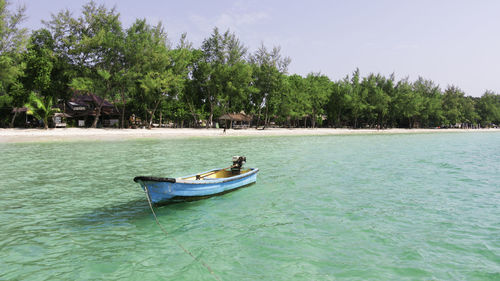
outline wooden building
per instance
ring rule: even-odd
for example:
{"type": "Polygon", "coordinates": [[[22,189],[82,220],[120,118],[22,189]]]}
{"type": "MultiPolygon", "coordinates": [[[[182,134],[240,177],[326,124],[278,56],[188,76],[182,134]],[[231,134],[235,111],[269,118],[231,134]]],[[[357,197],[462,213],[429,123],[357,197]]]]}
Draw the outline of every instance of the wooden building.
{"type": "Polygon", "coordinates": [[[107,100],[104,100],[100,97],[94,94],[83,94],[75,93],[71,99],[64,104],[63,108],[59,106],[64,113],[68,116],[67,119],[72,121],[76,127],[87,127],[91,125],[97,113],[98,106],[102,103],[101,112],[98,125],[104,127],[112,127],[119,123],[119,118],[120,114],[117,108],[107,100]]]}

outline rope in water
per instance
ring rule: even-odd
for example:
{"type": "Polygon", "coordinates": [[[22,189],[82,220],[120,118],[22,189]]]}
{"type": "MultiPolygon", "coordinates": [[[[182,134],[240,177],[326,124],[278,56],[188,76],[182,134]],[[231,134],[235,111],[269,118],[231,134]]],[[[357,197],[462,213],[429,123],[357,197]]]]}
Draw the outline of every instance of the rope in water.
{"type": "MultiPolygon", "coordinates": [[[[178,246],[187,254],[193,258],[193,260],[194,260],[198,262],[208,270],[216,280],[221,281],[221,280],[215,273],[211,268],[211,267],[202,261],[196,258],[190,251],[180,244],[180,242],[172,236],[171,238],[172,238],[177,245],[178,246]]],[[[149,204],[149,206],[154,216],[156,222],[162,231],[168,236],[169,236],[169,234],[160,223],[155,212],[150,198],[148,189],[146,185],[144,185],[145,189],[146,196],[149,204]]]]}

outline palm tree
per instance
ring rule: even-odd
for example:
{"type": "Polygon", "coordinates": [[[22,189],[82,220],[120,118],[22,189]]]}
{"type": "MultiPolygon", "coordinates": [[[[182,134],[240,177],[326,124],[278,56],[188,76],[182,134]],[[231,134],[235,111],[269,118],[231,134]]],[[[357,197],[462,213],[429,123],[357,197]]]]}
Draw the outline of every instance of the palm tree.
{"type": "Polygon", "coordinates": [[[32,115],[39,120],[43,120],[44,125],[44,129],[48,129],[48,118],[61,110],[58,108],[53,108],[53,97],[40,97],[35,93],[31,91],[28,102],[24,107],[28,108],[27,114],[32,115]]]}

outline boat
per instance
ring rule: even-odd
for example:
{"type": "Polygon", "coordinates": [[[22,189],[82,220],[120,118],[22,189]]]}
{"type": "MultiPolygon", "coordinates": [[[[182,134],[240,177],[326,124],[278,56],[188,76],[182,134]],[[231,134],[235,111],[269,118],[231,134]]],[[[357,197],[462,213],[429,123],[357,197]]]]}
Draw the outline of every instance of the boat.
{"type": "Polygon", "coordinates": [[[134,178],[134,182],[139,183],[148,196],[148,200],[154,204],[159,204],[178,201],[191,201],[229,192],[242,187],[255,183],[257,178],[258,168],[242,168],[243,164],[246,163],[246,157],[242,156],[233,156],[233,163],[230,167],[214,169],[196,174],[177,178],[167,178],[144,176],[139,176],[134,178]]]}

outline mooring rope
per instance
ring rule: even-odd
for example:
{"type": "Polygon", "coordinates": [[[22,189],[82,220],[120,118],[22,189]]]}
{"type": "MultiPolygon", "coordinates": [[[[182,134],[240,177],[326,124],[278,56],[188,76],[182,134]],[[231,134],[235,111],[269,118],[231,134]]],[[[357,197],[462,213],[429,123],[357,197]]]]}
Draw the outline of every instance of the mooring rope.
{"type": "MultiPolygon", "coordinates": [[[[221,281],[221,280],[215,273],[211,268],[211,267],[204,262],[198,259],[176,239],[174,238],[176,237],[171,236],[171,237],[177,245],[178,246],[187,254],[193,258],[193,260],[194,260],[198,262],[205,267],[216,280],[221,281]]],[[[154,216],[156,222],[165,235],[169,236],[169,234],[160,223],[155,212],[150,198],[148,189],[146,185],[144,184],[146,196],[149,204],[149,206],[154,216]]]]}

